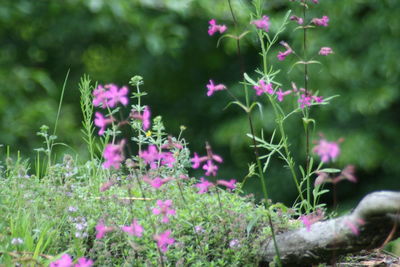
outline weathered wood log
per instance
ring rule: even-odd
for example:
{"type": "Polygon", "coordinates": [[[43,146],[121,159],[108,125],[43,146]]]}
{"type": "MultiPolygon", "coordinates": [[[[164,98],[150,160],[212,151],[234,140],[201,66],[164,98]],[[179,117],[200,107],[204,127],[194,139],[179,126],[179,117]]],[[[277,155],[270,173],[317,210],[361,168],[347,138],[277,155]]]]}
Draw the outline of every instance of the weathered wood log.
{"type": "MultiPolygon", "coordinates": [[[[371,193],[364,197],[354,211],[348,215],[325,221],[314,223],[309,230],[303,228],[276,235],[276,239],[279,249],[283,266],[309,266],[316,263],[329,262],[341,255],[360,251],[366,249],[372,249],[380,247],[386,242],[400,236],[400,192],[384,191],[371,193]]],[[[265,263],[273,261],[275,254],[275,250],[272,240],[268,240],[262,246],[260,253],[261,260],[265,263]]]]}

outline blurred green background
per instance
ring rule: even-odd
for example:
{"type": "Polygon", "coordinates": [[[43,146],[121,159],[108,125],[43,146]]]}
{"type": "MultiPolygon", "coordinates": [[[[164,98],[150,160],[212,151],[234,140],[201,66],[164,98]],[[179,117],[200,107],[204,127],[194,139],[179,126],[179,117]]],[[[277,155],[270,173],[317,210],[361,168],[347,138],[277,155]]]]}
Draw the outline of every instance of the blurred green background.
{"type": "MultiPolygon", "coordinates": [[[[253,155],[249,147],[247,120],[237,107],[223,109],[231,98],[224,92],[219,92],[209,99],[206,95],[206,85],[210,78],[227,85],[239,96],[244,95],[238,83],[241,79],[239,62],[234,41],[226,39],[216,48],[218,36],[207,36],[208,20],[214,18],[228,26],[231,34],[255,29],[249,22],[250,1],[231,0],[240,25],[235,29],[227,1],[193,0],[39,0],[3,0],[0,6],[0,143],[11,146],[13,152],[20,150],[24,156],[35,156],[33,149],[42,146],[42,141],[36,134],[42,124],[54,126],[62,85],[68,69],[70,70],[58,131],[58,140],[66,143],[76,150],[83,160],[86,148],[79,132],[81,124],[78,83],[81,76],[86,73],[96,82],[126,85],[133,75],[142,75],[145,80],[144,89],[150,94],[143,100],[151,107],[153,115],[162,115],[169,132],[178,135],[180,124],[188,127],[184,134],[192,150],[204,155],[204,141],[212,143],[214,152],[224,157],[226,163],[221,166],[220,178],[243,180],[253,155]]],[[[329,27],[320,27],[309,32],[309,52],[323,64],[311,66],[310,87],[324,96],[339,95],[330,105],[314,108],[311,114],[318,122],[313,138],[317,141],[319,132],[323,132],[328,140],[346,139],[341,145],[342,154],[332,167],[343,167],[348,164],[355,164],[359,183],[353,184],[345,181],[338,185],[339,201],[347,200],[350,204],[368,192],[383,189],[400,190],[400,126],[399,122],[400,46],[400,2],[396,0],[337,0],[333,1],[321,0],[319,5],[311,5],[308,17],[330,16],[329,27]],[[321,46],[331,46],[336,54],[321,58],[316,54],[321,46]]],[[[281,160],[277,159],[272,162],[268,183],[271,198],[290,204],[296,196],[295,187],[281,160]]],[[[276,54],[284,49],[277,44],[270,56],[271,63],[282,70],[278,78],[284,89],[289,89],[291,80],[302,86],[302,70],[299,66],[288,72],[296,57],[290,56],[283,62],[277,61],[276,54]]],[[[250,34],[240,43],[245,71],[256,79],[254,71],[260,64],[257,41],[254,34],[250,34]]],[[[272,34],[287,10],[292,9],[294,14],[300,15],[299,3],[283,0],[270,0],[265,3],[265,14],[270,16],[272,34]]],[[[304,135],[300,116],[296,116],[286,124],[295,157],[303,164],[304,155],[304,135]]],[[[293,21],[281,37],[295,49],[301,50],[302,32],[293,30],[297,26],[293,21]]],[[[271,134],[272,119],[270,107],[266,104],[263,119],[255,112],[257,128],[264,127],[266,134],[271,134]]],[[[254,178],[247,182],[246,191],[260,196],[258,180],[254,178]]]]}

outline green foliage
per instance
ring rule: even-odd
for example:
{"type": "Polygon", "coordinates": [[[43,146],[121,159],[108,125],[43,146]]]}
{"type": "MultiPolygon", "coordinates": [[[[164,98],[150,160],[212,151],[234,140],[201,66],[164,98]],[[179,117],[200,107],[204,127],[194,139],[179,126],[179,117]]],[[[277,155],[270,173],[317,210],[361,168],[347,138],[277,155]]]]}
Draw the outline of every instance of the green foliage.
{"type": "MultiPolygon", "coordinates": [[[[93,80],[112,81],[122,85],[134,72],[148,78],[146,83],[152,96],[148,104],[164,115],[166,126],[176,130],[182,123],[188,127],[186,134],[194,150],[200,150],[204,140],[210,140],[219,151],[226,151],[223,155],[229,168],[221,173],[224,177],[234,177],[241,181],[251,155],[248,150],[248,141],[243,137],[247,131],[242,120],[233,109],[223,114],[224,95],[208,100],[205,95],[205,85],[210,77],[220,77],[226,85],[237,91],[241,90],[236,84],[239,71],[235,43],[223,41],[217,50],[215,38],[206,38],[207,20],[215,18],[234,28],[226,1],[127,1],[82,0],[52,1],[4,0],[0,12],[0,51],[0,94],[0,137],[1,143],[18,148],[26,155],[41,145],[42,140],[31,133],[45,123],[54,128],[61,89],[67,70],[72,69],[57,131],[58,140],[78,149],[79,155],[86,155],[79,127],[81,119],[77,84],[82,73],[88,73],[93,80]]],[[[331,18],[329,27],[310,36],[310,51],[317,52],[320,46],[330,45],[336,54],[311,66],[310,86],[324,95],[340,95],[329,108],[322,108],[312,115],[318,122],[317,128],[330,139],[345,138],[339,163],[340,167],[352,162],[359,170],[359,183],[357,187],[360,195],[372,189],[391,189],[398,186],[399,166],[395,152],[400,149],[398,139],[400,130],[396,122],[399,106],[399,65],[398,34],[400,27],[398,16],[400,4],[397,0],[374,1],[338,1],[321,1],[313,16],[327,15],[331,18]]],[[[290,177],[287,171],[274,167],[277,162],[271,162],[273,180],[268,182],[271,198],[288,202],[295,198],[296,191],[287,187],[290,177]]],[[[267,1],[264,7],[265,13],[271,17],[271,31],[276,32],[279,22],[289,7],[295,16],[298,12],[288,0],[267,1]]],[[[257,41],[247,35],[242,39],[242,51],[246,71],[262,64],[256,54],[257,41]]],[[[248,12],[251,7],[244,0],[232,0],[239,24],[233,31],[237,34],[249,29],[248,12]]],[[[278,62],[283,70],[279,74],[284,89],[288,88],[292,80],[300,81],[295,67],[288,73],[294,61],[278,62]]],[[[298,25],[290,24],[282,39],[300,48],[298,25]]],[[[272,109],[266,106],[256,125],[269,125],[272,109]]],[[[299,135],[298,126],[294,121],[285,127],[291,136],[299,135]]],[[[256,192],[259,186],[255,179],[249,179],[244,190],[256,192]]],[[[290,144],[300,154],[292,156],[301,160],[300,148],[305,145],[301,142],[290,144]]],[[[271,53],[277,54],[279,46],[272,48],[271,53]]],[[[60,156],[65,148],[59,147],[60,156]]],[[[346,188],[341,189],[346,195],[346,188]]]]}
{"type": "MultiPolygon", "coordinates": [[[[120,265],[140,266],[144,264],[158,265],[158,256],[151,225],[156,223],[159,230],[168,228],[173,229],[173,236],[177,242],[166,252],[164,260],[168,266],[183,265],[203,266],[206,262],[214,266],[230,265],[235,266],[252,265],[257,263],[257,251],[270,233],[266,220],[266,210],[261,206],[256,205],[253,198],[239,196],[239,191],[231,193],[216,187],[210,194],[198,194],[194,186],[195,179],[173,181],[163,186],[162,190],[155,190],[146,184],[142,184],[146,193],[147,200],[141,199],[139,186],[133,176],[114,171],[113,175],[119,182],[103,193],[99,192],[100,185],[108,180],[109,174],[105,171],[95,176],[89,176],[93,171],[89,170],[88,165],[77,165],[68,155],[63,163],[52,166],[51,172],[40,180],[35,177],[13,170],[7,175],[3,170],[0,180],[1,189],[0,196],[0,212],[3,216],[0,225],[0,261],[7,264],[29,260],[39,265],[48,263],[54,256],[68,253],[75,258],[85,256],[95,260],[97,266],[120,265]],[[171,222],[167,225],[159,224],[159,216],[147,213],[147,209],[151,209],[159,198],[172,200],[177,211],[177,215],[171,218],[171,222]],[[129,225],[134,217],[144,226],[144,234],[142,238],[131,237],[119,230],[120,225],[129,225]],[[95,226],[101,218],[107,225],[112,226],[115,230],[102,239],[95,239],[95,226]],[[13,238],[21,238],[23,242],[15,245],[11,244],[13,238]],[[201,230],[194,234],[194,226],[201,226],[201,230]],[[219,197],[221,202],[217,201],[217,190],[219,197]],[[64,177],[57,180],[53,177],[64,177]]],[[[269,211],[275,224],[280,230],[296,228],[300,226],[299,221],[291,221],[285,206],[276,204],[269,211]],[[283,211],[279,216],[275,211],[283,211]]],[[[27,169],[23,164],[14,164],[14,169],[27,169]]]]}

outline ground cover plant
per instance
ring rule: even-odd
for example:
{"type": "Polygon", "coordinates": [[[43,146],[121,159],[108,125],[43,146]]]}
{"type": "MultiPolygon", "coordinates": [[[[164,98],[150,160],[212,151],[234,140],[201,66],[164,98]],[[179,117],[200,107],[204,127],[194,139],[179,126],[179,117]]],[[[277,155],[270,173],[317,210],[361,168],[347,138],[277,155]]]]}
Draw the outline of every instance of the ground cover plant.
{"type": "MultiPolygon", "coordinates": [[[[185,125],[176,137],[168,133],[163,124],[162,117],[151,113],[151,107],[146,105],[145,78],[135,75],[129,82],[130,87],[95,83],[87,76],[82,77],[80,84],[83,139],[87,146],[89,159],[82,158],[77,154],[65,154],[61,160],[55,157],[54,150],[58,145],[69,146],[57,141],[57,120],[53,129],[43,125],[37,134],[44,139],[44,147],[37,149],[37,157],[32,162],[19,155],[12,157],[12,148],[2,146],[4,158],[1,163],[0,222],[0,260],[3,265],[95,266],[255,266],[268,263],[260,252],[268,240],[273,247],[272,265],[283,266],[277,234],[302,228],[307,234],[317,222],[334,216],[319,199],[331,188],[335,192],[335,185],[340,181],[356,182],[355,167],[350,165],[341,170],[335,167],[335,159],[340,156],[340,143],[344,141],[338,136],[334,142],[315,130],[317,126],[311,112],[335,100],[335,96],[325,96],[323,89],[309,88],[309,66],[321,64],[317,58],[332,56],[334,50],[325,44],[311,45],[307,37],[310,31],[319,30],[329,26],[329,18],[322,10],[316,18],[308,15],[310,9],[318,9],[318,1],[294,1],[294,9],[281,18],[270,18],[262,0],[255,0],[249,15],[249,24],[242,29],[235,19],[235,11],[227,0],[227,8],[231,9],[232,26],[210,18],[208,29],[209,38],[220,36],[217,42],[234,42],[237,49],[238,59],[241,63],[240,43],[254,35],[260,46],[260,68],[247,73],[243,70],[239,78],[240,89],[233,90],[213,76],[204,87],[204,94],[210,97],[226,92],[232,100],[226,107],[243,109],[247,117],[248,133],[242,135],[250,141],[250,148],[254,153],[254,162],[250,163],[247,177],[219,177],[218,171],[223,165],[223,158],[205,141],[204,151],[190,152],[190,141],[184,138],[185,125]],[[266,184],[270,164],[275,157],[283,162],[282,167],[289,171],[298,194],[298,198],[292,207],[270,201],[266,184]],[[276,77],[280,70],[271,63],[273,58],[283,61],[289,55],[299,59],[288,72],[301,71],[304,79],[287,85],[280,83],[276,77]],[[301,121],[298,138],[304,138],[305,165],[301,166],[295,161],[285,125],[294,121],[301,121]],[[302,46],[297,49],[279,38],[288,23],[298,23],[296,30],[303,32],[302,46]],[[265,104],[273,107],[273,119],[268,126],[274,128],[269,137],[253,124],[253,115],[266,116],[262,111],[265,104]],[[261,179],[263,199],[259,204],[241,189],[248,179],[261,179]],[[200,177],[191,177],[191,169],[200,169],[204,174],[200,177]],[[279,44],[283,50],[273,55],[271,49],[279,44]],[[319,47],[315,51],[308,47],[319,47]]],[[[357,237],[366,222],[358,219],[346,221],[343,228],[347,235],[357,237]]],[[[387,235],[389,241],[395,234],[387,235]]],[[[334,207],[338,201],[335,196],[334,207]]]]}

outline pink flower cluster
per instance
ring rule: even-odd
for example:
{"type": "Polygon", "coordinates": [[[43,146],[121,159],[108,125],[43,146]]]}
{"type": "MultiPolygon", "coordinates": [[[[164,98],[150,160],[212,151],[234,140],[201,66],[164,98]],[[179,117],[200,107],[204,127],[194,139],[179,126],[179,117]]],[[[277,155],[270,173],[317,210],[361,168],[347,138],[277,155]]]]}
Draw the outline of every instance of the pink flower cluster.
{"type": "Polygon", "coordinates": [[[172,208],[172,200],[167,200],[163,201],[158,199],[156,205],[157,203],[158,208],[153,208],[153,214],[158,215],[162,214],[161,215],[163,216],[161,222],[164,223],[168,223],[169,221],[169,216],[174,215],[176,215],[176,211],[172,208]]]}
{"type": "Polygon", "coordinates": [[[322,96],[312,95],[310,91],[307,91],[303,88],[297,89],[297,87],[295,83],[292,83],[292,92],[298,95],[298,103],[300,104],[300,108],[305,108],[306,106],[310,106],[314,103],[321,103],[323,102],[323,98],[322,96]]]}
{"type": "Polygon", "coordinates": [[[302,18],[294,15],[290,17],[290,20],[295,21],[300,25],[303,24],[304,21],[303,18],[302,18]]]}
{"type": "Polygon", "coordinates": [[[142,114],[139,113],[139,112],[132,110],[130,116],[132,119],[136,119],[142,121],[142,126],[144,131],[146,131],[150,128],[151,122],[150,123],[151,116],[151,112],[149,107],[147,106],[145,106],[142,114]]]}
{"type": "Polygon", "coordinates": [[[313,152],[319,155],[320,157],[322,162],[326,163],[332,160],[334,160],[338,157],[340,153],[339,142],[328,142],[326,139],[322,138],[318,141],[318,144],[314,147],[313,152]]]}
{"type": "MultiPolygon", "coordinates": [[[[103,109],[116,107],[118,103],[120,103],[125,106],[128,104],[128,98],[127,96],[128,92],[128,88],[125,86],[119,89],[116,85],[112,84],[108,84],[103,86],[99,85],[93,92],[93,106],[104,108],[103,109]]],[[[96,126],[100,128],[98,134],[103,135],[105,131],[107,125],[115,121],[112,117],[108,118],[104,117],[101,113],[97,112],[95,114],[95,118],[94,122],[96,126]]]]}
{"type": "Polygon", "coordinates": [[[94,99],[93,100],[93,105],[97,107],[99,107],[99,106],[104,109],[107,108],[112,108],[116,107],[117,104],[120,103],[125,106],[128,104],[128,96],[127,98],[128,91],[128,87],[124,86],[120,88],[113,84],[108,84],[103,86],[99,85],[93,92],[94,99]]]}
{"type": "Polygon", "coordinates": [[[221,34],[227,30],[227,26],[223,25],[218,25],[215,19],[211,19],[209,22],[208,34],[211,36],[218,32],[221,34]]]}
{"type": "Polygon", "coordinates": [[[260,96],[261,95],[264,93],[269,93],[267,94],[273,95],[274,93],[274,89],[273,91],[272,85],[271,83],[265,84],[267,83],[263,80],[260,80],[258,85],[253,86],[253,89],[256,90],[256,95],[260,96]]]}
{"type": "Polygon", "coordinates": [[[149,145],[147,150],[141,151],[139,153],[139,157],[143,159],[145,164],[149,165],[151,169],[156,169],[161,165],[165,165],[171,168],[172,168],[176,160],[171,152],[165,152],[159,151],[159,149],[154,145],[149,145]]]}
{"type": "Polygon", "coordinates": [[[262,29],[266,31],[264,32],[268,32],[269,30],[270,25],[269,18],[268,16],[263,15],[261,19],[255,20],[250,23],[253,24],[259,29],[262,29]]]}
{"type": "MultiPolygon", "coordinates": [[[[133,219],[131,225],[127,226],[123,226],[122,225],[121,230],[129,235],[140,237],[142,236],[143,232],[144,231],[142,226],[138,223],[136,219],[133,219]]],[[[102,239],[106,234],[115,230],[115,228],[110,226],[105,225],[103,220],[100,220],[96,226],[95,225],[96,235],[96,239],[102,239]]]]}
{"type": "Polygon", "coordinates": [[[326,56],[333,53],[333,50],[329,47],[322,47],[319,52],[319,56],[320,55],[326,56]]]}
{"type": "Polygon", "coordinates": [[[50,263],[49,267],[88,267],[93,266],[93,262],[91,259],[87,259],[83,257],[82,257],[78,259],[76,264],[74,265],[73,266],[73,261],[71,256],[68,254],[63,254],[60,259],[57,260],[50,263]]]}
{"type": "Polygon", "coordinates": [[[152,187],[156,189],[158,189],[165,184],[170,181],[175,180],[171,177],[164,178],[156,177],[152,179],[144,175],[143,180],[147,183],[152,187]]]}
{"type": "MultiPolygon", "coordinates": [[[[203,170],[205,170],[205,175],[208,176],[212,175],[216,177],[218,166],[213,162],[221,163],[224,161],[220,156],[213,153],[210,145],[206,142],[206,147],[207,155],[205,156],[199,157],[197,153],[194,153],[194,157],[190,159],[192,163],[192,168],[197,169],[202,165],[203,170]]],[[[201,177],[199,182],[193,186],[199,188],[198,194],[203,194],[207,192],[210,188],[215,185],[202,177],[201,177]]],[[[236,180],[232,179],[229,182],[224,180],[217,180],[217,184],[225,187],[230,190],[236,188],[236,180]]]]}
{"type": "Polygon", "coordinates": [[[324,16],[321,18],[313,18],[311,22],[315,25],[318,26],[322,26],[326,27],[328,26],[329,18],[328,16],[324,16]]]}
{"type": "Polygon", "coordinates": [[[138,223],[136,219],[133,219],[131,225],[127,226],[123,226],[122,225],[121,230],[129,235],[134,236],[141,237],[143,232],[144,231],[142,226],[138,223]]]}
{"type": "Polygon", "coordinates": [[[260,80],[258,85],[253,86],[253,88],[258,96],[264,93],[267,93],[271,95],[277,95],[277,98],[279,102],[282,102],[284,98],[284,96],[288,95],[292,92],[291,90],[283,91],[280,89],[277,91],[276,92],[274,91],[271,83],[265,84],[267,83],[263,80],[260,80]]]}
{"type": "Polygon", "coordinates": [[[197,153],[194,153],[194,157],[191,160],[192,164],[192,168],[196,169],[200,167],[201,164],[203,164],[202,168],[206,171],[206,176],[210,176],[211,175],[216,176],[218,168],[218,166],[214,164],[214,161],[220,163],[224,162],[223,161],[223,160],[219,155],[213,154],[212,150],[208,143],[206,144],[207,156],[205,156],[199,157],[197,153]],[[202,163],[207,162],[204,164],[202,163]]]}
{"type": "Polygon", "coordinates": [[[154,239],[157,243],[157,245],[161,251],[161,252],[165,253],[168,249],[168,246],[173,245],[175,241],[175,239],[171,237],[170,238],[171,232],[171,230],[167,230],[164,232],[153,236],[154,239]]]}
{"type": "Polygon", "coordinates": [[[121,140],[119,144],[110,144],[106,145],[103,155],[105,162],[103,163],[103,167],[106,168],[114,167],[115,169],[119,169],[121,163],[124,159],[123,152],[123,148],[125,144],[125,140],[121,140]]]}
{"type": "Polygon", "coordinates": [[[331,183],[336,184],[339,182],[343,180],[347,180],[351,182],[356,183],[357,179],[354,173],[355,173],[355,167],[352,165],[347,165],[341,172],[338,176],[331,178],[328,173],[324,172],[319,172],[317,173],[318,175],[314,183],[315,186],[325,183],[331,183]]]}
{"type": "Polygon", "coordinates": [[[310,231],[311,229],[311,225],[323,219],[324,218],[324,214],[322,210],[317,210],[316,212],[311,214],[305,215],[301,215],[299,218],[306,227],[307,231],[310,231]]]}

